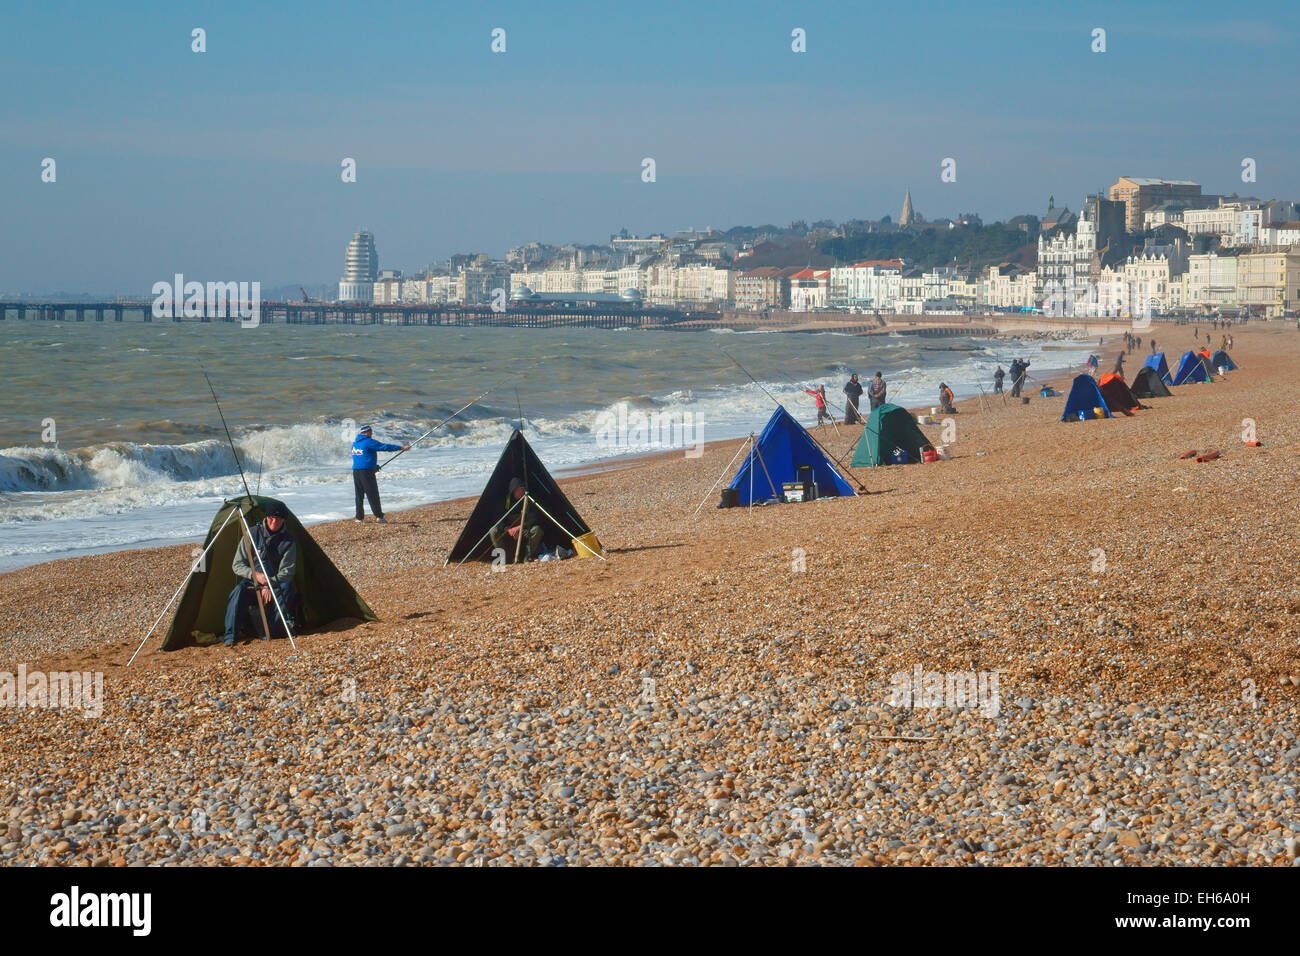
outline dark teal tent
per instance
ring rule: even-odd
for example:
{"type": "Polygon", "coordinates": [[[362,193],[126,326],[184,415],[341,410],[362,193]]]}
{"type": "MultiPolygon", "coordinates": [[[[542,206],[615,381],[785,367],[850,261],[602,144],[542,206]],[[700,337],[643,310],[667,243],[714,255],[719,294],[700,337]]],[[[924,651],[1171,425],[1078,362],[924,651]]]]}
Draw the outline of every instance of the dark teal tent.
{"type": "Polygon", "coordinates": [[[1112,417],[1111,413],[1096,381],[1089,374],[1080,374],[1074,379],[1060,420],[1065,421],[1095,418],[1094,408],[1101,408],[1106,418],[1112,417]]]}
{"type": "Polygon", "coordinates": [[[1234,363],[1225,350],[1220,349],[1213,353],[1210,363],[1213,368],[1221,368],[1230,371],[1235,370],[1239,367],[1234,363]]]}

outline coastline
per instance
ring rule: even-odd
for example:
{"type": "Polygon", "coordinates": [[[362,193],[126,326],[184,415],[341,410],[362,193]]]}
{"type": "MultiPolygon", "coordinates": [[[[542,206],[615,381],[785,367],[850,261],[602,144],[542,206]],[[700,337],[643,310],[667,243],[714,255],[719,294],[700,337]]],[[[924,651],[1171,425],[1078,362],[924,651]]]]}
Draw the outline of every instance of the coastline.
{"type": "MultiPolygon", "coordinates": [[[[296,652],[280,642],[159,652],[157,634],[129,670],[124,664],[183,576],[190,559],[186,545],[72,559],[0,575],[0,662],[104,674],[105,712],[94,721],[72,712],[0,710],[0,772],[13,782],[6,862],[264,864],[546,862],[749,864],[1285,864],[1300,804],[1287,784],[1300,714],[1295,519],[1300,507],[1300,426],[1286,412],[1299,399],[1300,336],[1269,328],[1236,333],[1239,371],[1212,385],[1185,386],[1130,418],[1060,424],[1059,399],[981,408],[977,399],[961,400],[951,461],[857,471],[869,494],[804,505],[693,511],[742,440],[710,443],[698,460],[671,453],[563,482],[570,499],[605,545],[607,560],[550,561],[494,573],[486,566],[442,567],[468,513],[465,498],[401,512],[388,526],[322,523],[311,534],[380,618],[302,637],[296,652]],[[997,674],[998,711],[890,704],[901,673],[997,674]],[[178,846],[166,833],[189,820],[169,805],[208,807],[213,827],[178,846]],[[57,815],[72,792],[74,806],[104,807],[48,837],[30,814],[57,815]],[[794,809],[821,820],[809,841],[787,832],[794,809]],[[1263,448],[1240,443],[1242,419],[1256,421],[1263,448]],[[1205,465],[1178,457],[1191,447],[1224,452],[1205,465]],[[116,799],[130,807],[131,823],[109,822],[116,799]],[[141,749],[184,754],[178,760],[139,760],[141,749]],[[233,766],[259,770],[227,790],[233,766]],[[253,812],[257,826],[237,829],[236,815],[253,812]]],[[[842,457],[858,434],[842,425],[823,442],[842,457]]]]}

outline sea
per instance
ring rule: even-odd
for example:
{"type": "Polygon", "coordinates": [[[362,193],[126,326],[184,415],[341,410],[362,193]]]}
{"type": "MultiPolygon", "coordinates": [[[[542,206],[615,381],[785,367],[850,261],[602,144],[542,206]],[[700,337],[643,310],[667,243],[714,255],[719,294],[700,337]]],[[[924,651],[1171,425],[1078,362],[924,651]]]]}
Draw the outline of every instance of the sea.
{"type": "Polygon", "coordinates": [[[804,388],[824,383],[832,410],[843,420],[843,385],[855,371],[865,384],[878,369],[889,383],[889,401],[909,407],[936,405],[939,382],[946,382],[960,399],[991,391],[994,367],[1023,356],[1037,369],[1078,367],[1095,347],[1092,342],[763,332],[270,325],[116,322],[59,323],[0,321],[0,571],[74,555],[201,540],[221,502],[249,488],[284,500],[305,525],[353,515],[350,446],[358,427],[370,423],[378,440],[397,444],[434,432],[380,472],[380,487],[386,512],[478,493],[517,424],[554,474],[588,470],[634,455],[746,435],[761,430],[778,401],[807,426],[816,422],[815,406],[804,388]],[[437,425],[486,390],[488,394],[446,424],[437,425]],[[233,438],[231,449],[208,379],[233,438]]]}

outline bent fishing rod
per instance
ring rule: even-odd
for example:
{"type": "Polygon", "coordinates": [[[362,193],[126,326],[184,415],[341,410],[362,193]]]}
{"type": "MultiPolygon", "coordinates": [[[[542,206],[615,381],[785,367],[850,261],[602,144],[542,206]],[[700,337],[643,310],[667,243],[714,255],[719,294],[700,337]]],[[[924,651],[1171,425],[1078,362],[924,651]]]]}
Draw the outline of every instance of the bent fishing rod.
{"type": "Polygon", "coordinates": [[[422,441],[438,429],[457,417],[470,407],[478,402],[500,386],[507,379],[503,379],[447,417],[410,443],[407,448],[397,452],[381,464],[377,466],[376,470],[380,470],[412,447],[422,441]]]}
{"type": "Polygon", "coordinates": [[[199,363],[201,372],[207,383],[218,412],[247,496],[251,504],[253,496],[248,484],[237,450],[214,388],[208,375],[201,363],[199,363]]]}
{"type": "MultiPolygon", "coordinates": [[[[856,483],[859,490],[865,493],[867,490],[864,484],[844,465],[842,461],[822,445],[812,434],[805,431],[809,438],[827,455],[839,465],[842,473],[856,483]]],[[[773,396],[771,392],[736,359],[724,349],[719,349],[734,363],[779,407],[784,409],[782,403],[773,396]]]]}

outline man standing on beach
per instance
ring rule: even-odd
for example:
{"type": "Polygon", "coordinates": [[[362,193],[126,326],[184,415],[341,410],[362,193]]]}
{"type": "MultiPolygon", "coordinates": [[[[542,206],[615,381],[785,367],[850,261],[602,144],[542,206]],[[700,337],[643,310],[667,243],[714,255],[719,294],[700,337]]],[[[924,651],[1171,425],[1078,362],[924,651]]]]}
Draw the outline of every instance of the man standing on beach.
{"type": "Polygon", "coordinates": [[[873,410],[885,404],[886,398],[887,384],[878,370],[869,386],[868,392],[870,405],[870,409],[873,410]]]}
{"type": "Polygon", "coordinates": [[[1012,397],[1021,398],[1021,392],[1027,376],[1027,370],[1031,362],[1026,359],[1017,359],[1018,367],[1014,374],[1012,397]]]}
{"type": "Polygon", "coordinates": [[[1124,353],[1122,352],[1115,356],[1115,367],[1114,371],[1120,378],[1124,378],[1124,353]]]}
{"type": "Polygon", "coordinates": [[[364,499],[368,499],[371,511],[379,523],[387,523],[383,513],[377,483],[377,452],[409,451],[409,445],[397,445],[378,442],[373,437],[372,426],[366,425],[358,433],[351,449],[355,497],[355,520],[361,523],[364,519],[364,499]]]}
{"type": "Polygon", "coordinates": [[[1001,394],[1003,391],[1003,384],[1005,373],[1000,364],[999,364],[994,374],[994,394],[1001,394]]]}
{"type": "Polygon", "coordinates": [[[843,390],[847,397],[845,423],[850,425],[859,423],[863,421],[858,409],[859,400],[863,392],[863,388],[860,383],[858,373],[853,373],[848,383],[844,386],[843,390]]]}
{"type": "MultiPolygon", "coordinates": [[[[231,567],[238,581],[228,599],[223,642],[227,648],[234,645],[241,619],[255,603],[261,603],[270,631],[287,630],[278,613],[282,607],[286,615],[292,597],[298,550],[295,538],[285,525],[287,510],[281,502],[273,502],[266,507],[264,520],[253,528],[250,535],[237,547],[231,567]],[[250,540],[256,555],[249,553],[250,540]]],[[[269,634],[262,636],[263,641],[271,639],[269,634]]]]}
{"type": "Polygon", "coordinates": [[[806,388],[805,392],[813,396],[817,411],[817,426],[822,425],[824,419],[827,421],[834,421],[828,412],[825,393],[825,385],[821,384],[815,389],[806,388]]]}
{"type": "Polygon", "coordinates": [[[1150,340],[1150,344],[1151,354],[1155,354],[1156,350],[1156,341],[1153,336],[1150,340]]]}

